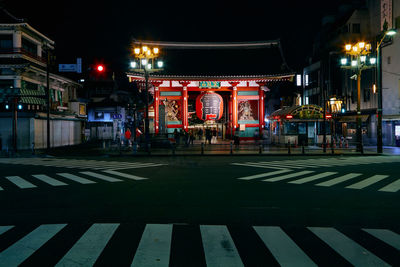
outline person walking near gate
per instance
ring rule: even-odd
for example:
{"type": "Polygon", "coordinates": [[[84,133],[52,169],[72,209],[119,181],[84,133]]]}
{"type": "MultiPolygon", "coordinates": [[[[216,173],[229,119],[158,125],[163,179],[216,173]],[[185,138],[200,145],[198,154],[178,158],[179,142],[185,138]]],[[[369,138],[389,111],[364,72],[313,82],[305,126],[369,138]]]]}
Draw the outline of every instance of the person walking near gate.
{"type": "Polygon", "coordinates": [[[127,130],[125,132],[125,138],[127,142],[127,146],[130,146],[131,145],[130,141],[131,137],[131,132],[129,128],[127,128],[127,130]]]}

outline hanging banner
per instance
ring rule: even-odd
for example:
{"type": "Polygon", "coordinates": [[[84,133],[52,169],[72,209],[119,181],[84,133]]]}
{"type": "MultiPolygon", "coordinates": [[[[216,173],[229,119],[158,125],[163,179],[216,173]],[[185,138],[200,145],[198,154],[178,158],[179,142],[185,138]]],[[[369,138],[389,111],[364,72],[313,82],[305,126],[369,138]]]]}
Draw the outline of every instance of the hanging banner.
{"type": "Polygon", "coordinates": [[[393,11],[392,9],[393,5],[392,0],[381,0],[380,12],[381,22],[381,31],[384,31],[389,30],[393,28],[393,11]]]}
{"type": "Polygon", "coordinates": [[[219,94],[206,92],[208,93],[206,93],[200,94],[196,99],[196,113],[197,117],[204,121],[211,120],[218,120],[222,117],[223,113],[223,100],[221,96],[219,94]]]}

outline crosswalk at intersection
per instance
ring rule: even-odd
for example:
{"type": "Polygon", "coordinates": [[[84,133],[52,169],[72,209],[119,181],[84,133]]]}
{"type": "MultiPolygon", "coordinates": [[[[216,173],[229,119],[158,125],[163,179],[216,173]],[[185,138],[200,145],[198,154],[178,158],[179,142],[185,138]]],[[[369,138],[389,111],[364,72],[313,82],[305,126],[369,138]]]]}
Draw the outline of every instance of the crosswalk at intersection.
{"type": "Polygon", "coordinates": [[[27,227],[9,225],[0,227],[0,266],[34,266],[40,261],[50,266],[90,266],[97,264],[104,266],[182,266],[236,266],[325,266],[388,266],[400,264],[400,236],[397,229],[359,228],[309,227],[249,226],[213,225],[156,224],[112,223],[76,224],[59,223],[61,224],[45,224],[27,227]]]}

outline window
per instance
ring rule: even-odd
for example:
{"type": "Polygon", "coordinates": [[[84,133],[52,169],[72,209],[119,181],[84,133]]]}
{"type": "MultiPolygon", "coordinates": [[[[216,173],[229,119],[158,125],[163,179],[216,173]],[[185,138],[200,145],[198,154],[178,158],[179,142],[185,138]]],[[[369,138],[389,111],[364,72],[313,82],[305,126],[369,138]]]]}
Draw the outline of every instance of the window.
{"type": "Polygon", "coordinates": [[[355,33],[361,33],[361,28],[359,23],[355,23],[353,24],[352,25],[352,32],[355,33]]]}
{"type": "Polygon", "coordinates": [[[0,89],[6,89],[13,88],[14,86],[14,80],[0,80],[0,89]]]}
{"type": "Polygon", "coordinates": [[[284,125],[284,133],[285,135],[289,135],[294,134],[292,135],[298,134],[297,129],[297,123],[293,122],[285,122],[284,125]]]}
{"type": "Polygon", "coordinates": [[[389,55],[387,58],[387,64],[391,64],[391,57],[389,55]]]}
{"type": "Polygon", "coordinates": [[[36,84],[26,81],[22,81],[21,83],[21,87],[24,89],[31,90],[36,90],[34,91],[38,90],[38,84],[36,84]]]}
{"type": "Polygon", "coordinates": [[[12,35],[0,35],[0,49],[9,49],[13,47],[12,35]]]}
{"type": "Polygon", "coordinates": [[[22,49],[29,53],[29,54],[36,55],[37,55],[37,45],[34,43],[24,38],[22,38],[22,49]]]}

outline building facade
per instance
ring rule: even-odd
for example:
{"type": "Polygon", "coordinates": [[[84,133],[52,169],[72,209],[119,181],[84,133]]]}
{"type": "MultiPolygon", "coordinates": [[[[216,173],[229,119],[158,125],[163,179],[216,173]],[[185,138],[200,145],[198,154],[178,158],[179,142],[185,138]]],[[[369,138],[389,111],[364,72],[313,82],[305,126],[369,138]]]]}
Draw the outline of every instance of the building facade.
{"type": "Polygon", "coordinates": [[[22,19],[17,18],[4,9],[0,9],[0,104],[1,108],[0,119],[0,135],[3,150],[11,149],[14,145],[12,140],[16,140],[18,149],[30,149],[34,143],[35,148],[46,148],[47,132],[46,114],[47,110],[46,92],[47,80],[49,78],[50,90],[50,111],[51,115],[50,122],[51,146],[59,146],[77,144],[81,142],[82,130],[86,116],[85,111],[76,101],[76,90],[81,86],[77,83],[53,72],[47,73],[47,68],[50,61],[50,56],[53,55],[55,42],[32,27],[22,19]],[[17,121],[14,128],[12,108],[16,96],[18,103],[17,121]]]}
{"type": "MultiPolygon", "coordinates": [[[[271,83],[288,82],[293,80],[294,75],[263,76],[160,76],[149,76],[150,90],[153,94],[153,102],[149,109],[150,131],[156,134],[165,133],[172,133],[176,131],[186,131],[211,128],[217,130],[219,138],[230,138],[236,134],[240,134],[241,139],[253,139],[256,133],[260,133],[264,126],[265,106],[265,92],[271,83]]],[[[131,82],[144,82],[145,76],[128,73],[128,77],[131,82]]]]}

